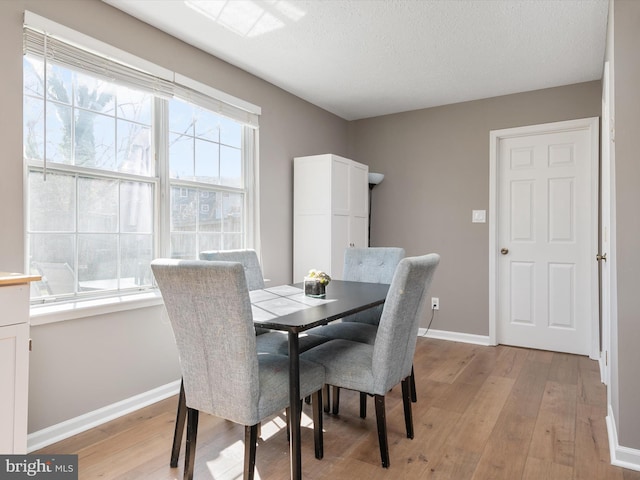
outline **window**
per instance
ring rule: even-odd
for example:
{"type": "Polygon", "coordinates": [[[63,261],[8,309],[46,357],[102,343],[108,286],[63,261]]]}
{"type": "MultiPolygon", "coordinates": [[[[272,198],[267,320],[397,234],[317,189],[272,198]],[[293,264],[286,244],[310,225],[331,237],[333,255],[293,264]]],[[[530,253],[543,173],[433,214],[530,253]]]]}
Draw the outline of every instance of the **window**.
{"type": "Polygon", "coordinates": [[[171,256],[175,258],[195,258],[198,252],[205,250],[225,250],[242,248],[244,244],[244,180],[242,154],[242,125],[204,109],[173,98],[169,103],[169,157],[171,192],[171,256]]]}
{"type": "Polygon", "coordinates": [[[119,294],[154,288],[149,262],[155,257],[197,258],[199,251],[255,247],[252,230],[255,214],[253,203],[253,163],[255,114],[248,123],[237,118],[237,108],[214,97],[177,83],[150,80],[142,73],[33,30],[25,29],[23,140],[27,196],[26,241],[28,271],[42,275],[42,281],[32,285],[31,298],[34,303],[119,294]]]}

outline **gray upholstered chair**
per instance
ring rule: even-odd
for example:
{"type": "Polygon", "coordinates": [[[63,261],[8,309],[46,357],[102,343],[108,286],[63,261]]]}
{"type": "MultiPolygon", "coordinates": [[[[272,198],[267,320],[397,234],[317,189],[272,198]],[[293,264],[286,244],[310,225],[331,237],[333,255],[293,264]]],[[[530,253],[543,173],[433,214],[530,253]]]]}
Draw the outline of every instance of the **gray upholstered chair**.
{"type": "MultiPolygon", "coordinates": [[[[398,264],[405,256],[405,249],[397,247],[367,247],[361,248],[353,247],[345,249],[343,272],[343,280],[375,283],[390,284],[398,264]]],[[[383,308],[381,305],[344,318],[342,322],[353,322],[364,323],[378,326],[383,308]]]]}
{"type": "MultiPolygon", "coordinates": [[[[371,247],[367,248],[345,248],[343,279],[349,281],[354,281],[391,284],[397,265],[405,256],[405,249],[397,247],[371,247]]],[[[382,312],[383,306],[381,305],[344,318],[339,322],[333,323],[310,330],[309,334],[316,336],[323,336],[333,339],[342,339],[371,344],[375,342],[378,326],[382,312]]],[[[333,386],[333,414],[339,414],[339,387],[333,386]]],[[[366,418],[366,394],[360,394],[360,414],[361,418],[366,418]]],[[[415,384],[412,370],[412,401],[416,401],[415,384]]],[[[325,396],[326,405],[329,405],[329,389],[327,385],[325,396]]]]}
{"type": "MultiPolygon", "coordinates": [[[[245,425],[245,454],[244,479],[252,479],[254,474],[257,434],[260,421],[285,409],[289,403],[289,359],[283,355],[257,353],[249,293],[243,267],[240,263],[185,260],[158,259],[153,261],[151,266],[164,300],[179,351],[187,413],[187,434],[184,479],[193,478],[198,415],[200,411],[211,414],[245,425]]],[[[300,364],[301,396],[314,395],[314,426],[316,442],[316,458],[322,458],[321,388],[324,382],[324,367],[301,359],[300,364]]]]}
{"type": "MultiPolygon", "coordinates": [[[[257,290],[265,288],[264,278],[259,260],[256,251],[252,249],[243,249],[241,250],[213,251],[202,251],[199,256],[200,260],[213,261],[230,261],[240,263],[243,267],[248,289],[250,290],[257,290]]],[[[170,465],[176,468],[178,459],[186,417],[186,409],[184,395],[184,386],[182,382],[180,391],[177,409],[175,428],[170,465]]],[[[261,335],[271,331],[263,328],[255,327],[256,335],[261,335]]]]}
{"type": "MultiPolygon", "coordinates": [[[[256,251],[252,249],[237,249],[239,250],[204,251],[200,252],[199,256],[200,260],[213,261],[228,261],[241,263],[244,269],[247,284],[249,291],[264,289],[265,285],[262,269],[256,251]]],[[[257,336],[269,332],[271,330],[257,327],[255,329],[257,336]]]]}
{"type": "Polygon", "coordinates": [[[242,264],[244,269],[248,288],[250,291],[254,290],[265,289],[264,279],[262,269],[256,251],[252,249],[245,249],[243,250],[209,251],[202,251],[199,256],[200,260],[215,261],[225,261],[238,262],[242,264]]]}
{"type": "Polygon", "coordinates": [[[327,384],[362,392],[374,396],[381,457],[383,467],[389,467],[389,454],[385,415],[385,395],[394,386],[401,382],[407,437],[413,439],[413,426],[409,382],[420,320],[429,304],[427,297],[429,287],[440,258],[436,253],[417,257],[409,257],[401,260],[396,269],[383,309],[374,345],[339,339],[333,339],[302,354],[300,358],[324,365],[327,384]]]}

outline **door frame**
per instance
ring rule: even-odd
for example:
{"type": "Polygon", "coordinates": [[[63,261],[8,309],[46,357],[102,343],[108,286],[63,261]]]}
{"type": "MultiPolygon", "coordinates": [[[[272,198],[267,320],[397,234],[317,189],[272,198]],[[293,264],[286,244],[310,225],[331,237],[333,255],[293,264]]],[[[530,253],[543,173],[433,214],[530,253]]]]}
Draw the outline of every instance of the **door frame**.
{"type": "Polygon", "coordinates": [[[591,183],[590,187],[591,195],[591,223],[589,227],[590,235],[590,250],[593,254],[593,261],[590,268],[591,318],[588,330],[589,356],[593,359],[599,359],[600,355],[599,346],[599,319],[598,266],[594,256],[598,253],[598,246],[599,230],[598,225],[599,143],[599,117],[588,118],[495,130],[490,130],[490,185],[489,216],[489,345],[497,345],[497,314],[499,302],[498,253],[498,232],[499,220],[497,216],[499,199],[498,194],[499,179],[497,166],[499,150],[499,141],[515,137],[569,131],[586,130],[590,133],[591,147],[591,183]]]}
{"type": "MultiPolygon", "coordinates": [[[[601,292],[601,350],[600,363],[601,379],[604,384],[609,386],[611,382],[612,324],[617,317],[617,304],[616,257],[615,244],[616,240],[615,225],[615,157],[614,140],[615,134],[614,125],[613,84],[613,73],[610,67],[610,62],[606,60],[603,71],[602,117],[601,128],[601,186],[603,194],[608,189],[608,199],[602,194],[601,201],[601,233],[600,254],[608,254],[606,265],[601,262],[600,266],[601,292]],[[603,238],[608,235],[608,242],[603,238]]],[[[607,388],[608,405],[611,405],[611,388],[607,388]]]]}

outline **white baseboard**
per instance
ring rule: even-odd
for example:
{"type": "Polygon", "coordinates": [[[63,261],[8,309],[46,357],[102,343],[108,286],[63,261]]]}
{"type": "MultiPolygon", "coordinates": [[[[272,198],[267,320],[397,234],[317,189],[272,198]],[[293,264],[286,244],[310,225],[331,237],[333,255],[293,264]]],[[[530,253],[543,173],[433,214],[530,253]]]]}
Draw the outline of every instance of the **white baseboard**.
{"type": "Polygon", "coordinates": [[[601,354],[597,359],[599,366],[601,379],[601,383],[608,385],[608,382],[606,376],[606,365],[604,356],[601,354]]]}
{"type": "Polygon", "coordinates": [[[617,430],[612,408],[609,405],[608,412],[606,419],[610,450],[611,464],[617,466],[637,471],[640,471],[640,450],[625,447],[618,444],[618,437],[617,430]]]}
{"type": "Polygon", "coordinates": [[[27,440],[27,451],[32,452],[95,427],[134,411],[162,400],[178,393],[180,388],[180,379],[143,393],[87,413],[29,434],[27,440]]]}
{"type": "Polygon", "coordinates": [[[445,331],[429,329],[428,331],[423,328],[419,328],[418,335],[423,337],[439,339],[487,346],[490,346],[489,336],[471,334],[456,332],[445,331]]]}

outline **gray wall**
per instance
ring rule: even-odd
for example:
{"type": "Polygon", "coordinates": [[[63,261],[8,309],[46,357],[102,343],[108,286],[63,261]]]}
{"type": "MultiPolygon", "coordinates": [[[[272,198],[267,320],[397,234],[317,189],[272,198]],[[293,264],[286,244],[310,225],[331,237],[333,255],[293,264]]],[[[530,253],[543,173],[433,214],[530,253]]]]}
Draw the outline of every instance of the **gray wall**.
{"type": "Polygon", "coordinates": [[[33,350],[30,355],[29,402],[29,433],[120,401],[136,394],[145,392],[179,379],[180,375],[177,359],[178,355],[170,325],[162,306],[124,311],[32,327],[33,350]]]}
{"type": "MultiPolygon", "coordinates": [[[[347,139],[347,122],[268,83],[183,43],[97,0],[14,0],[0,2],[0,61],[3,66],[3,79],[0,91],[0,137],[2,174],[0,178],[0,270],[22,271],[24,266],[22,127],[22,32],[24,10],[28,10],[218,89],[263,107],[260,125],[260,173],[261,230],[264,274],[276,284],[290,282],[292,273],[292,157],[329,152],[346,155],[347,139]]],[[[178,379],[177,357],[168,325],[161,318],[161,308],[156,307],[74,320],[31,328],[34,345],[30,366],[31,390],[29,409],[29,431],[33,432],[178,379]]]]}
{"type": "Polygon", "coordinates": [[[618,301],[617,332],[618,353],[617,357],[618,375],[618,388],[612,392],[619,409],[616,415],[617,426],[620,445],[640,450],[640,417],[638,410],[640,403],[640,377],[637,370],[640,365],[640,349],[637,344],[640,339],[640,296],[638,292],[638,272],[640,268],[640,216],[637,209],[640,204],[640,65],[638,53],[640,42],[640,3],[635,0],[615,0],[614,5],[615,112],[615,173],[616,177],[617,269],[618,301]]]}
{"type": "Polygon", "coordinates": [[[440,298],[440,308],[432,325],[433,329],[489,336],[488,250],[489,246],[489,224],[472,224],[471,219],[473,209],[489,210],[489,130],[599,116],[601,111],[601,81],[567,86],[456,104],[351,122],[349,126],[349,156],[370,166],[370,171],[385,173],[385,180],[372,191],[372,246],[403,246],[409,256],[437,251],[442,257],[430,294],[440,298]]]}

